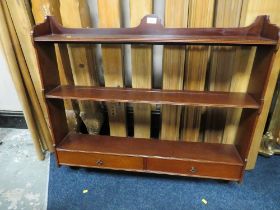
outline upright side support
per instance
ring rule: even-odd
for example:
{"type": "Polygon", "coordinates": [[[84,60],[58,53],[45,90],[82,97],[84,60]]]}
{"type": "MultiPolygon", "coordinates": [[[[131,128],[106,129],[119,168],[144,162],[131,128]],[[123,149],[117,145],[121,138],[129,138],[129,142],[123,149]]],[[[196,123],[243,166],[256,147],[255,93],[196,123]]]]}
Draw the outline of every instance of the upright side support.
{"type": "MultiPolygon", "coordinates": [[[[59,9],[60,9],[60,5],[59,1],[53,0],[32,0],[32,11],[34,19],[36,24],[42,23],[47,15],[51,15],[55,17],[57,21],[61,23],[61,17],[59,9]]],[[[55,43],[56,58],[57,60],[60,79],[62,85],[74,85],[73,75],[72,74],[68,51],[66,45],[64,44],[59,45],[55,43]]],[[[69,130],[78,131],[80,126],[81,121],[79,115],[79,107],[77,101],[64,99],[64,103],[65,109],[69,130]]]]}
{"type": "MultiPolygon", "coordinates": [[[[39,43],[35,42],[34,45],[36,50],[40,73],[43,89],[43,93],[44,93],[59,85],[60,85],[58,70],[55,53],[55,48],[53,44],[45,43],[39,43]]],[[[51,130],[53,134],[54,140],[54,146],[59,144],[67,134],[68,132],[66,116],[64,110],[65,109],[64,105],[63,100],[55,99],[47,99],[46,103],[47,105],[48,116],[49,118],[51,130]]]]}
{"type": "Polygon", "coordinates": [[[275,56],[277,52],[277,46],[259,46],[257,49],[253,66],[252,73],[251,77],[249,82],[248,93],[254,96],[261,104],[261,106],[259,110],[244,109],[241,116],[239,127],[237,134],[236,145],[238,151],[241,157],[246,164],[247,159],[250,148],[258,122],[259,117],[263,110],[264,96],[267,90],[268,84],[268,80],[270,77],[273,63],[275,59],[275,56]]]}

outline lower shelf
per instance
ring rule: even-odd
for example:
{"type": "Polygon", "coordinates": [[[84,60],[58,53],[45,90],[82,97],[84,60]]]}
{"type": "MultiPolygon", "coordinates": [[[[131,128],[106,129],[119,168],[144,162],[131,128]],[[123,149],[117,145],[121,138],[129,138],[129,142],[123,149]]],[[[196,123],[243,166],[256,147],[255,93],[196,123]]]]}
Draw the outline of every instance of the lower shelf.
{"type": "Polygon", "coordinates": [[[150,140],[148,139],[138,139],[126,137],[113,137],[111,136],[89,135],[69,133],[61,143],[56,146],[56,151],[59,165],[65,165],[89,167],[144,172],[153,173],[212,178],[238,181],[242,178],[243,163],[234,145],[188,142],[150,140]]]}

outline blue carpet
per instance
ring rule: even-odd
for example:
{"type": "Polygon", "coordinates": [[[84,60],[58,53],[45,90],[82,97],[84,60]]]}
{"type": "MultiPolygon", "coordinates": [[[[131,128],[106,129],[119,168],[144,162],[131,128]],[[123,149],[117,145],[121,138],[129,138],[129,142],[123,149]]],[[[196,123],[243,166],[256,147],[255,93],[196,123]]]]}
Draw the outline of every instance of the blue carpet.
{"type": "Polygon", "coordinates": [[[148,209],[155,210],[159,209],[162,210],[166,209],[170,210],[177,209],[210,209],[219,210],[232,209],[241,210],[262,209],[266,210],[271,209],[280,210],[280,157],[265,158],[259,157],[257,162],[256,169],[250,172],[246,172],[244,180],[242,184],[212,180],[186,178],[170,176],[147,175],[138,173],[129,173],[100,170],[78,169],[74,169],[64,166],[57,168],[53,154],[51,158],[48,198],[48,210],[63,209],[71,210],[80,209],[85,210],[89,209],[104,210],[108,209],[121,210],[148,209]],[[207,206],[201,202],[203,198],[208,201],[207,206]],[[88,193],[83,193],[84,188],[88,190],[88,193]]]}

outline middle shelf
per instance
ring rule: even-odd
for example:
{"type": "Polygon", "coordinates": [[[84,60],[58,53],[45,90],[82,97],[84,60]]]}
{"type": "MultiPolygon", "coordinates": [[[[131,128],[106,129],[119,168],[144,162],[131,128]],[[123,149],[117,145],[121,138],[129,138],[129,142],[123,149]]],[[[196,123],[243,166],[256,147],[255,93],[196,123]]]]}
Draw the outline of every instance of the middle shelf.
{"type": "Polygon", "coordinates": [[[122,88],[96,87],[79,86],[68,85],[64,86],[59,86],[53,89],[46,93],[46,98],[65,99],[88,100],[98,101],[115,102],[143,103],[154,104],[184,105],[215,107],[244,108],[259,109],[260,105],[250,94],[246,93],[227,92],[207,91],[195,91],[173,90],[150,89],[122,88]]]}

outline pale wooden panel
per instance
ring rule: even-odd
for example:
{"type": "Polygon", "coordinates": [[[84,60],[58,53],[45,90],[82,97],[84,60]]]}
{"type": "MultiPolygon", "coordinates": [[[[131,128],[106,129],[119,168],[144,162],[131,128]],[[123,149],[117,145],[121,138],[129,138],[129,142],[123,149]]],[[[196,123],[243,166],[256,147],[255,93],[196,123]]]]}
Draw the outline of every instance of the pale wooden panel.
{"type": "MultiPolygon", "coordinates": [[[[186,59],[184,90],[193,90],[202,91],[204,90],[206,75],[207,65],[209,58],[209,47],[205,46],[190,46],[187,48],[186,59]]],[[[188,27],[212,27],[214,8],[214,0],[201,1],[199,0],[190,0],[189,5],[189,10],[188,27]]],[[[201,117],[203,112],[203,108],[195,107],[185,107],[185,109],[182,120],[183,120],[182,125],[181,138],[185,141],[201,141],[200,133],[199,133],[201,121],[201,117]]]]}
{"type": "Polygon", "coordinates": [[[31,78],[35,88],[36,93],[43,111],[46,120],[47,118],[48,120],[46,106],[44,100],[41,90],[42,90],[42,87],[39,74],[38,63],[35,54],[35,50],[32,43],[32,38],[30,34],[32,27],[34,24],[33,20],[30,17],[27,11],[28,11],[24,0],[21,0],[17,1],[6,1],[10,12],[13,23],[14,23],[17,35],[20,42],[21,47],[30,73],[31,78]]]}
{"type": "MultiPolygon", "coordinates": [[[[132,88],[152,88],[152,47],[143,45],[143,46],[136,45],[132,45],[131,48],[132,75],[132,88]]],[[[150,138],[151,109],[151,105],[147,104],[134,104],[134,137],[141,138],[150,138]]],[[[132,28],[138,25],[143,17],[144,16],[152,13],[152,0],[145,0],[141,1],[137,0],[130,0],[130,24],[132,28]]]]}
{"type": "MultiPolygon", "coordinates": [[[[102,60],[104,76],[105,84],[106,87],[124,87],[123,70],[122,49],[121,45],[102,45],[102,60]]],[[[99,27],[106,28],[116,28],[121,26],[120,1],[118,0],[98,0],[98,7],[99,27]]],[[[121,103],[106,103],[107,107],[109,120],[110,130],[110,135],[115,136],[127,136],[126,125],[125,108],[125,104],[121,103]]]]}
{"type": "MultiPolygon", "coordinates": [[[[273,91],[275,87],[280,66],[280,53],[278,52],[269,80],[268,87],[264,97],[264,101],[263,108],[256,126],[255,132],[253,136],[253,140],[249,154],[246,169],[254,169],[260,144],[269,110],[273,94],[273,91]]],[[[275,24],[280,25],[280,1],[270,0],[263,1],[261,0],[244,0],[244,5],[242,10],[241,21],[241,26],[248,25],[259,15],[269,15],[271,22],[275,24]]]]}
{"type": "MultiPolygon", "coordinates": [[[[230,88],[231,93],[232,92],[246,92],[250,77],[254,58],[255,52],[256,49],[251,47],[236,47],[236,50],[235,55],[233,59],[234,61],[234,65],[232,66],[234,74],[232,76],[230,88]]],[[[234,144],[237,131],[242,111],[241,109],[233,109],[227,111],[225,127],[223,135],[223,139],[222,142],[228,144],[234,144]]],[[[243,1],[241,7],[241,8],[243,12],[245,7],[246,9],[245,1],[243,1]]],[[[238,26],[240,26],[240,22],[243,20],[239,20],[239,22],[238,26]]],[[[242,19],[242,14],[241,17],[242,19]]]]}
{"type": "MultiPolygon", "coordinates": [[[[213,47],[211,50],[211,59],[209,79],[209,91],[230,91],[231,80],[234,70],[236,47],[213,47]]],[[[214,27],[237,27],[239,26],[241,10],[242,6],[242,0],[231,1],[223,0],[217,0],[215,7],[215,16],[214,27]]],[[[207,109],[206,126],[205,134],[204,138],[205,142],[222,142],[223,138],[224,130],[227,118],[227,113],[231,113],[231,110],[221,109],[212,109],[208,110],[207,109]]],[[[232,124],[229,121],[228,124],[232,124]]]]}
{"type": "MultiPolygon", "coordinates": [[[[236,50],[235,55],[233,59],[234,60],[233,69],[234,74],[232,76],[230,88],[231,93],[232,92],[246,92],[247,90],[248,85],[252,69],[254,58],[256,48],[250,47],[237,47],[236,50]]],[[[225,128],[224,130],[222,143],[230,144],[234,144],[241,115],[242,111],[242,109],[229,109],[231,110],[227,110],[225,128]]]]}
{"type": "Polygon", "coordinates": [[[25,82],[29,80],[30,88],[30,95],[33,104],[32,111],[34,111],[36,119],[38,122],[39,137],[40,136],[43,147],[52,151],[53,151],[52,141],[48,126],[48,117],[45,103],[44,98],[42,92],[42,87],[39,75],[38,62],[37,62],[35,50],[33,44],[32,37],[30,33],[32,29],[32,25],[34,24],[33,19],[30,18],[30,7],[27,2],[23,1],[12,2],[10,1],[6,1],[1,5],[3,5],[5,12],[6,17],[9,24],[10,33],[13,38],[15,49],[17,49],[18,54],[20,63],[18,64],[24,64],[25,70],[24,76],[22,76],[26,78],[25,82]]]}
{"type": "MultiPolygon", "coordinates": [[[[81,46],[77,44],[72,44],[68,46],[70,58],[71,65],[74,79],[74,83],[77,85],[94,86],[98,85],[98,78],[95,66],[95,59],[94,52],[92,46],[81,46]]],[[[89,10],[86,0],[60,0],[60,10],[62,22],[64,26],[69,27],[90,27],[91,25],[89,10]]],[[[102,119],[102,115],[100,111],[99,107],[97,103],[86,101],[82,101],[84,102],[79,102],[80,110],[80,115],[90,134],[94,134],[98,133],[101,127],[102,119]]]]}
{"type": "Polygon", "coordinates": [[[59,1],[55,0],[31,0],[32,7],[32,11],[34,19],[36,24],[44,22],[45,18],[45,16],[50,15],[55,17],[59,22],[61,22],[61,18],[59,8],[60,10],[60,6],[59,1]]]}
{"type": "Polygon", "coordinates": [[[4,12],[2,5],[7,3],[5,2],[1,2],[0,7],[0,32],[1,30],[0,37],[0,53],[4,55],[6,60],[9,67],[11,77],[13,81],[24,112],[26,122],[30,131],[34,145],[37,156],[40,160],[44,160],[44,154],[43,154],[39,135],[36,124],[36,120],[34,119],[29,100],[28,96],[25,91],[25,86],[22,80],[21,73],[13,47],[11,38],[9,32],[8,25],[5,18],[4,12]]]}
{"type": "MultiPolygon", "coordinates": [[[[53,0],[32,0],[32,11],[35,22],[37,24],[44,22],[45,16],[50,15],[54,16],[58,22],[59,21],[61,24],[60,6],[59,1],[53,0]]],[[[59,45],[55,44],[56,57],[57,61],[60,80],[62,85],[74,84],[73,77],[70,64],[68,52],[66,46],[60,45],[59,49],[59,45]]],[[[79,113],[79,108],[77,102],[72,100],[64,100],[64,104],[67,118],[68,128],[73,131],[78,131],[80,124],[80,119],[78,115],[79,113]]]]}
{"type": "MultiPolygon", "coordinates": [[[[169,45],[164,47],[163,56],[163,80],[162,87],[163,89],[182,90],[183,88],[184,69],[185,63],[185,56],[186,46],[171,46],[169,45]]],[[[162,105],[162,121],[160,137],[162,139],[175,140],[179,140],[180,119],[181,117],[182,107],[178,106],[162,105]]],[[[165,0],[165,27],[187,27],[188,15],[188,10],[189,0],[178,0],[175,5],[173,0],[165,0]]]]}

